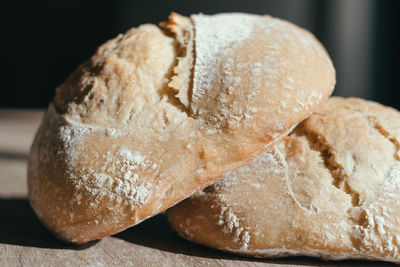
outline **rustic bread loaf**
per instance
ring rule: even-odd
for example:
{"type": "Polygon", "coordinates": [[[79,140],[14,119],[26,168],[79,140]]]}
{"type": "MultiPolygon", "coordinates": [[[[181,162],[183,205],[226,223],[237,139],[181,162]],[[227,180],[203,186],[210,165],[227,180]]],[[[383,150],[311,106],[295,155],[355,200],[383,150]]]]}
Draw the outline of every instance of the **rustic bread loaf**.
{"type": "Polygon", "coordinates": [[[162,24],[163,30],[154,25],[143,25],[103,44],[91,58],[85,62],[59,87],[32,145],[29,162],[29,196],[31,204],[41,221],[60,238],[71,242],[82,243],[116,233],[162,211],[214,182],[227,172],[238,168],[267,150],[271,144],[286,134],[298,123],[311,113],[332,91],[335,81],[335,73],[331,62],[323,47],[311,34],[287,22],[270,17],[244,14],[194,15],[189,18],[172,13],[169,22],[162,24]]]}
{"type": "Polygon", "coordinates": [[[319,257],[326,259],[375,259],[400,262],[400,112],[376,103],[354,98],[347,99],[333,97],[318,108],[316,112],[296,127],[291,134],[280,141],[271,149],[247,165],[227,175],[223,179],[172,208],[167,213],[170,224],[180,235],[197,243],[241,254],[258,257],[274,257],[296,255],[305,255],[319,257]]]}

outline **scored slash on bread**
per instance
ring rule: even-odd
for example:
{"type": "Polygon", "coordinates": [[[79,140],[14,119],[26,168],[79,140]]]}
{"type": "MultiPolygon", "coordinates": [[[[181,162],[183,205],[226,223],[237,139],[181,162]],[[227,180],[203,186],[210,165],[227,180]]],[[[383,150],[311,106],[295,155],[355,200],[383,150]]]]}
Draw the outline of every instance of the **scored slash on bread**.
{"type": "Polygon", "coordinates": [[[214,182],[227,172],[237,169],[265,151],[275,142],[284,136],[330,95],[335,84],[335,72],[328,55],[319,42],[308,32],[287,22],[272,17],[244,14],[194,15],[188,18],[172,13],[169,22],[162,24],[163,30],[153,25],[144,25],[134,28],[102,45],[91,58],[78,67],[58,89],[31,146],[28,171],[29,197],[32,207],[46,227],[62,239],[79,244],[116,233],[164,210],[214,182]]]}
{"type": "Polygon", "coordinates": [[[296,127],[293,132],[273,146],[273,148],[245,166],[231,173],[216,183],[168,210],[167,215],[171,226],[182,236],[197,243],[240,254],[259,257],[273,257],[301,255],[319,257],[326,259],[372,259],[400,262],[400,112],[370,101],[353,98],[346,99],[337,97],[332,97],[317,109],[311,116],[296,127]]]}

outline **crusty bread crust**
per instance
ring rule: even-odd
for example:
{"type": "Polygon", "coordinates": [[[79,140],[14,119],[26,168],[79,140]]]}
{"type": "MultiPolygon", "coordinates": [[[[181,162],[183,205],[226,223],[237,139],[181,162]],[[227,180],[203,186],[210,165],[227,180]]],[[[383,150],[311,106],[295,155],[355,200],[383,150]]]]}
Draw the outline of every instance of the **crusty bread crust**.
{"type": "Polygon", "coordinates": [[[311,34],[289,23],[271,17],[242,14],[222,14],[213,16],[195,15],[189,19],[172,13],[169,23],[163,24],[164,31],[153,25],[143,25],[103,44],[91,58],[85,62],[59,87],[32,145],[29,163],[29,197],[33,208],[44,224],[59,237],[70,242],[82,243],[116,233],[162,211],[214,182],[227,172],[238,168],[263,152],[313,111],[332,91],[335,81],[335,73],[331,62],[323,47],[311,34]]]}
{"type": "Polygon", "coordinates": [[[279,142],[270,150],[247,165],[231,173],[216,183],[172,208],[167,213],[170,224],[180,235],[195,242],[224,250],[255,257],[270,257],[302,255],[320,257],[324,259],[373,259],[400,262],[400,113],[394,109],[361,99],[332,97],[297,127],[290,135],[279,142]]]}

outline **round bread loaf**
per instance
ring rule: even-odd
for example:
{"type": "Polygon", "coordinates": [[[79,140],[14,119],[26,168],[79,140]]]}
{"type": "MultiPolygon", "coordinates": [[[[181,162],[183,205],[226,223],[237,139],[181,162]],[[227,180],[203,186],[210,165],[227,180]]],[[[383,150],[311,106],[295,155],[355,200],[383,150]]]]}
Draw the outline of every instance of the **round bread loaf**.
{"type": "Polygon", "coordinates": [[[227,175],[221,180],[168,210],[168,219],[172,227],[182,236],[197,243],[240,254],[258,257],[273,257],[303,255],[319,257],[326,259],[375,259],[400,262],[400,112],[376,103],[354,98],[347,99],[332,97],[307,119],[297,126],[291,134],[280,141],[271,149],[247,165],[227,175]]]}
{"type": "Polygon", "coordinates": [[[244,14],[194,15],[189,18],[172,13],[168,22],[162,24],[162,29],[154,25],[143,25],[103,44],[91,58],[85,62],[59,87],[32,145],[29,162],[29,196],[32,207],[45,226],[61,238],[71,242],[82,243],[116,233],[162,211],[214,182],[227,172],[238,168],[267,150],[273,142],[285,135],[330,95],[335,83],[335,72],[326,51],[310,33],[282,20],[269,17],[244,14]]]}

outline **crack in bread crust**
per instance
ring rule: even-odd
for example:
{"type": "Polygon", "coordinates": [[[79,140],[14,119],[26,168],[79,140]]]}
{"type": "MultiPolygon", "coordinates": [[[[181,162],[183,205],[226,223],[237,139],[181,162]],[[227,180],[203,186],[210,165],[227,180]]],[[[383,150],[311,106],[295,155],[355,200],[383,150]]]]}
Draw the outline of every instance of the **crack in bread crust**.
{"type": "Polygon", "coordinates": [[[328,144],[323,136],[311,131],[307,130],[304,124],[300,124],[295,130],[295,134],[299,136],[305,136],[311,149],[315,151],[319,152],[320,156],[323,161],[326,168],[330,173],[333,179],[332,184],[337,188],[343,191],[351,196],[352,202],[352,207],[356,207],[360,206],[360,197],[359,193],[351,188],[347,180],[349,175],[345,173],[342,165],[338,163],[335,159],[334,153],[334,149],[328,144]]]}
{"type": "Polygon", "coordinates": [[[376,130],[384,137],[394,145],[395,149],[394,158],[398,161],[400,161],[400,142],[388,131],[380,124],[375,116],[366,116],[367,120],[371,123],[372,127],[376,130]]]}
{"type": "Polygon", "coordinates": [[[195,37],[194,39],[195,31],[192,19],[184,17],[174,12],[169,17],[169,22],[160,23],[160,25],[168,35],[174,38],[175,42],[174,42],[176,50],[176,59],[173,67],[173,71],[169,77],[168,88],[170,91],[169,97],[176,99],[179,103],[173,102],[174,104],[179,106],[180,109],[190,115],[190,108],[192,100],[194,67],[195,63],[195,43],[195,37]]]}

